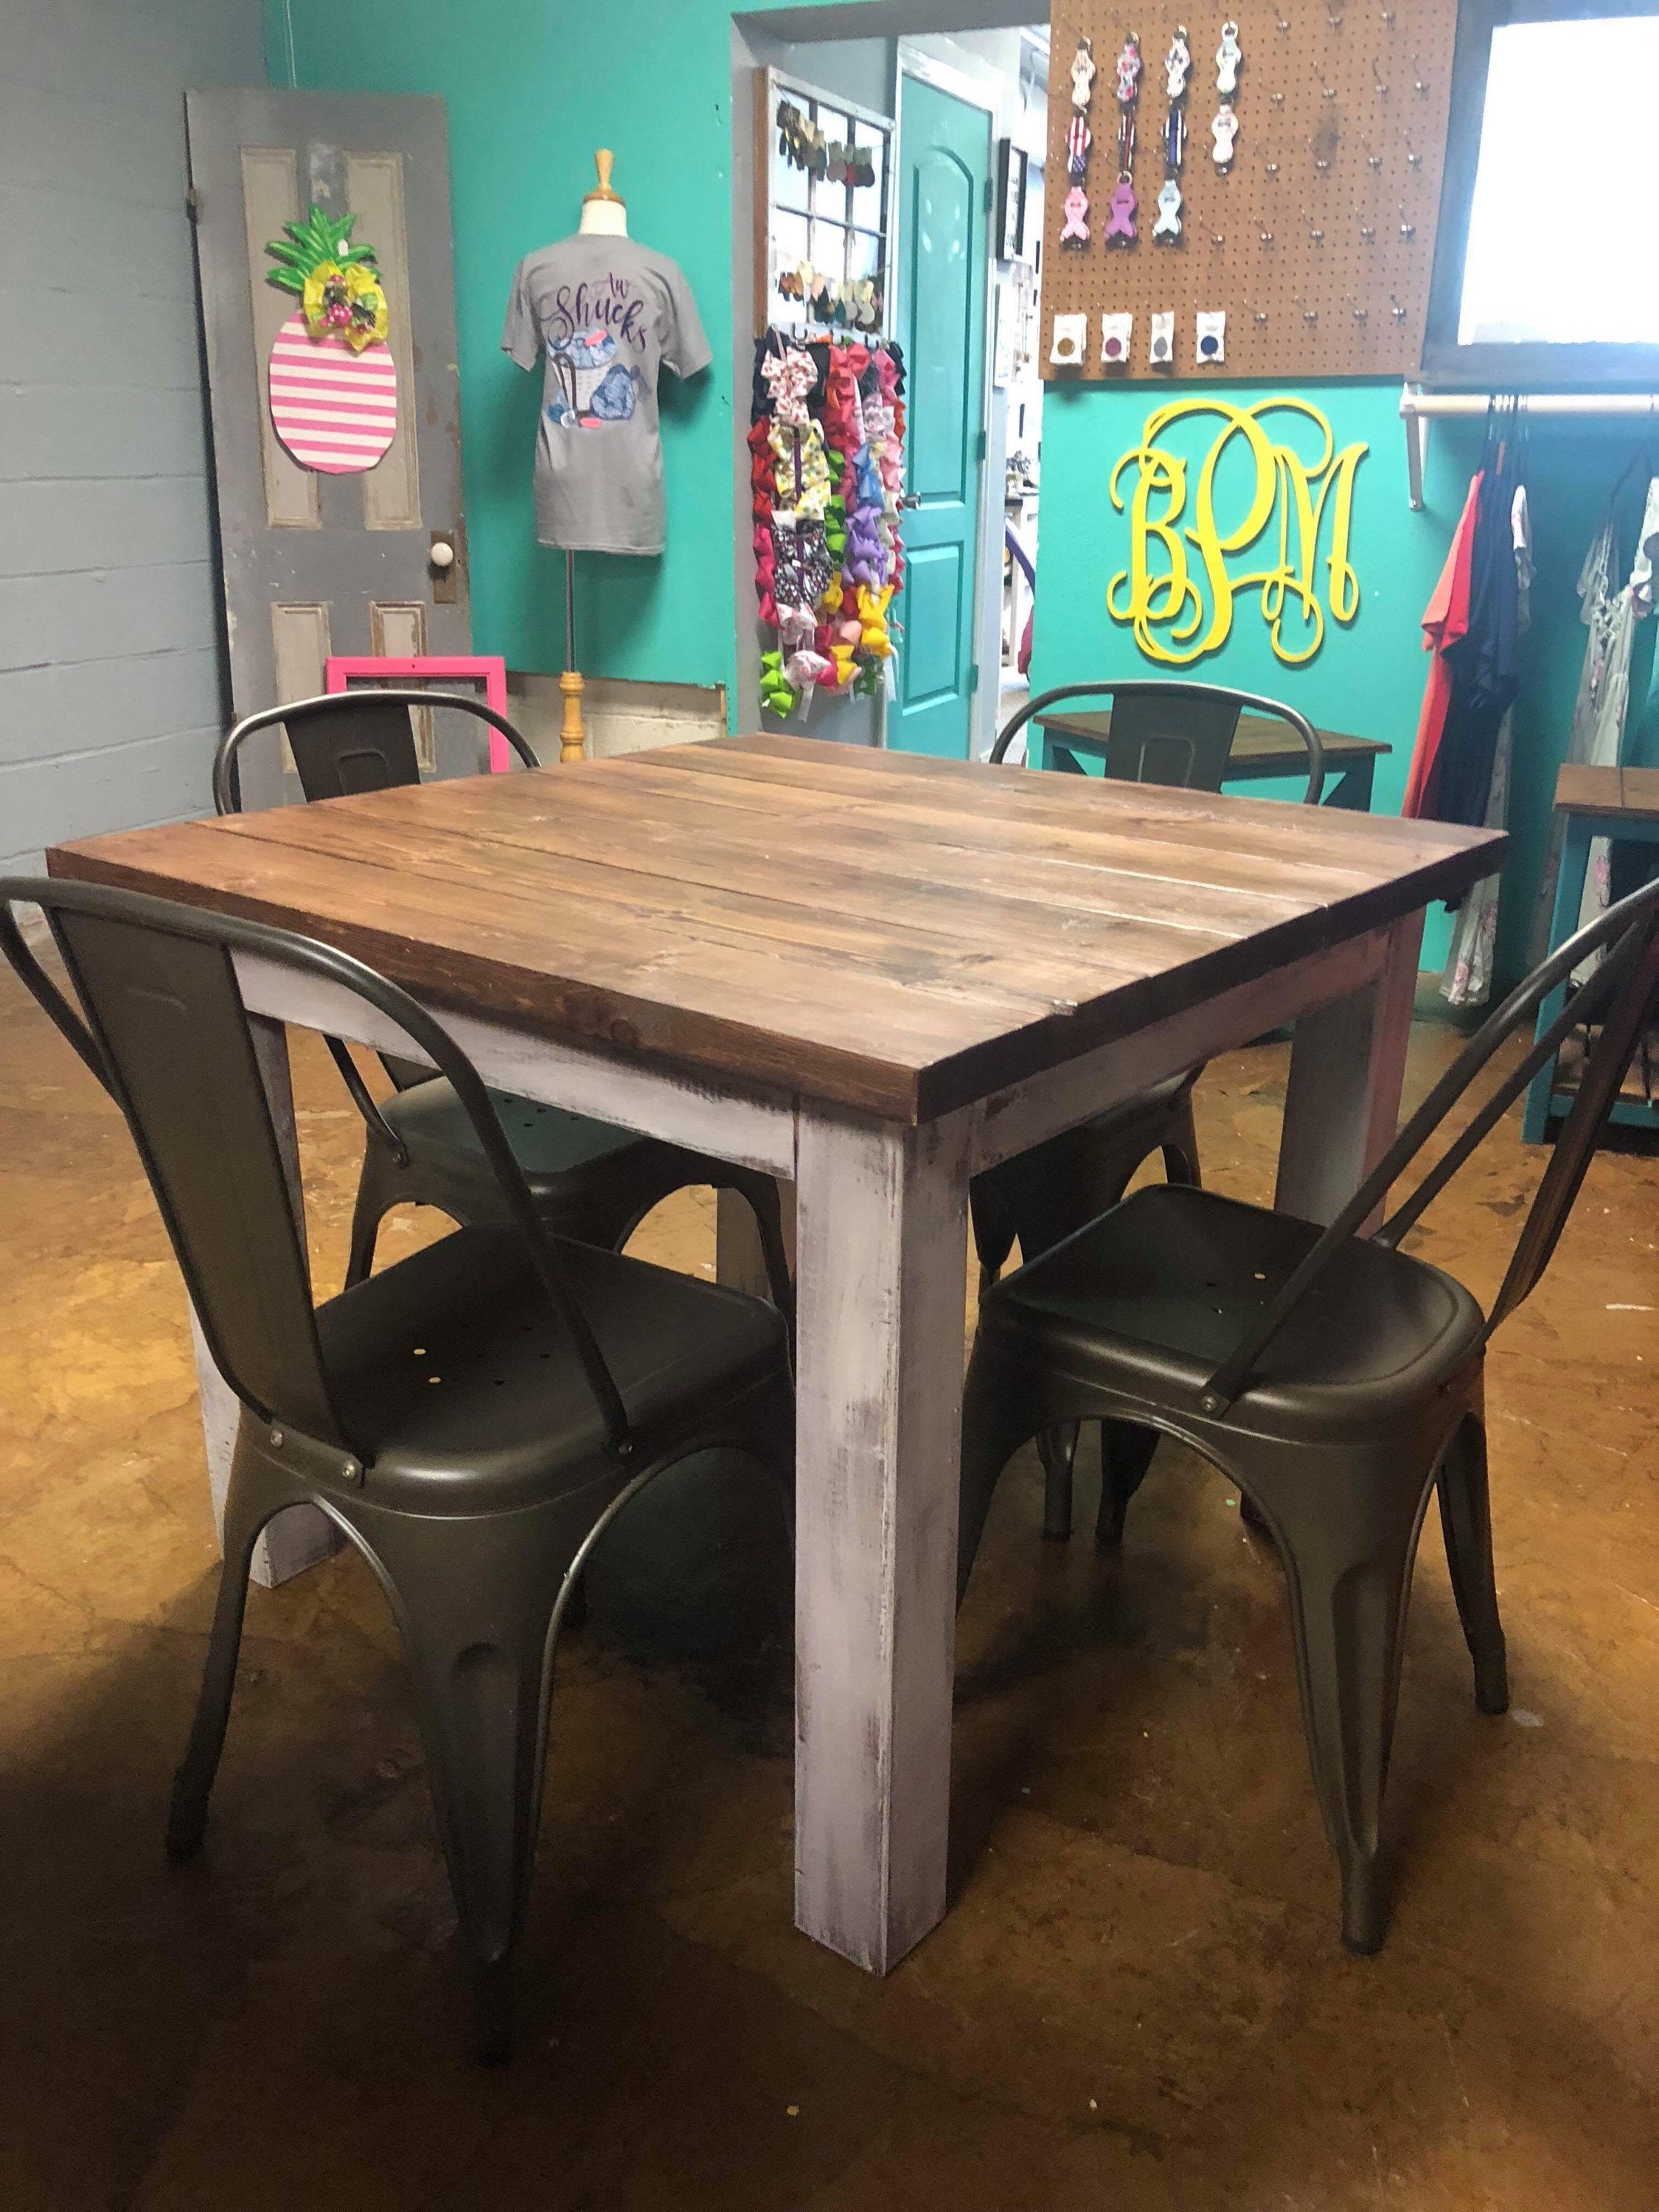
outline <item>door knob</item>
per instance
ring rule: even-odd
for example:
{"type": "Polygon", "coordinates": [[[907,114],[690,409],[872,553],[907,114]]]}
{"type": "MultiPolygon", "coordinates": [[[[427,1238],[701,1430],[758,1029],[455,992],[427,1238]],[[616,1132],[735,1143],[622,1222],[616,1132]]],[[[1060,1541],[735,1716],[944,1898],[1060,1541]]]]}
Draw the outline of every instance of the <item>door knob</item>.
{"type": "Polygon", "coordinates": [[[919,508],[921,504],[921,495],[911,493],[902,495],[898,502],[902,508],[909,509],[919,508]]]}
{"type": "Polygon", "coordinates": [[[428,556],[431,566],[441,571],[447,571],[453,566],[456,557],[454,545],[446,538],[434,536],[430,545],[428,556]]]}

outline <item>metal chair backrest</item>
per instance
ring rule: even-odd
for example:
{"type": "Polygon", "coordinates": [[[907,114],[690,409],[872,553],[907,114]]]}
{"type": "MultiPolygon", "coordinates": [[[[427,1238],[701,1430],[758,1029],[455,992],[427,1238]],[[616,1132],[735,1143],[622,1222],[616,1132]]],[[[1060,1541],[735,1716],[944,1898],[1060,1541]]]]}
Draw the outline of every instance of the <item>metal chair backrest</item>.
{"type": "Polygon", "coordinates": [[[1283,702],[1225,687],[1176,681],[1133,679],[1122,682],[1065,685],[1038,695],[1014,714],[999,734],[989,757],[993,763],[1001,763],[1017,732],[1064,701],[1085,698],[1110,701],[1110,725],[1105,738],[1105,774],[1115,780],[1219,792],[1242,714],[1247,711],[1282,720],[1293,731],[1307,751],[1309,773],[1304,803],[1317,804],[1324,784],[1323,750],[1318,733],[1307,718],[1283,702]]]}
{"type": "Polygon", "coordinates": [[[40,879],[0,878],[0,948],[30,992],[122,1109],[143,1160],[215,1363],[246,1406],[326,1443],[356,1449],[322,1363],[304,1254],[237,975],[235,956],[248,953],[341,986],[389,1018],[452,1083],[495,1173],[533,1267],[567,1328],[614,1448],[628,1449],[629,1425],[617,1388],[537,1213],[524,1177],[477,1072],[441,1025],[405,993],[348,954],[287,932],[109,887],[40,879]],[[78,1015],[27,947],[11,908],[20,902],[43,908],[81,1005],[78,1015]]]}
{"type": "Polygon", "coordinates": [[[420,773],[412,715],[416,707],[459,710],[501,732],[526,767],[541,765],[530,744],[507,718],[473,696],[425,689],[386,687],[331,693],[286,703],[246,716],[226,734],[215,757],[212,779],[216,810],[222,815],[241,811],[240,754],[248,738],[260,730],[279,724],[285,727],[305,799],[309,801],[419,783],[420,773]]]}
{"type": "Polygon", "coordinates": [[[1535,1287],[1555,1249],[1639,1042],[1659,1011],[1659,878],[1609,908],[1552,955],[1489,1017],[1396,1137],[1395,1143],[1267,1306],[1258,1323],[1211,1377],[1201,1402],[1206,1412],[1222,1412],[1248,1383],[1254,1363],[1335,1255],[1384,1201],[1392,1187],[1505,1041],[1534,1019],[1541,1003],[1594,953],[1602,954],[1588,980],[1570,992],[1561,1011],[1508,1076],[1500,1082],[1406,1200],[1378,1228],[1372,1241],[1395,1248],[1575,1027],[1599,1021],[1571,1109],[1527,1214],[1484,1332],[1483,1343],[1535,1287]]]}

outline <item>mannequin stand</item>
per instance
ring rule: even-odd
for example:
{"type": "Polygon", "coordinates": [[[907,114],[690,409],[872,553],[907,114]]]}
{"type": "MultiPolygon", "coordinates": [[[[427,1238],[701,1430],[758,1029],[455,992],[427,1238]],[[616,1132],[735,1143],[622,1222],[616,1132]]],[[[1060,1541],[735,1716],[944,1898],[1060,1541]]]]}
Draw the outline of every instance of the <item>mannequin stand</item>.
{"type": "Polygon", "coordinates": [[[585,682],[575,666],[574,623],[574,554],[568,550],[565,555],[566,601],[566,640],[565,666],[558,682],[563,702],[560,735],[561,764],[585,758],[586,746],[581,704],[585,682]]]}

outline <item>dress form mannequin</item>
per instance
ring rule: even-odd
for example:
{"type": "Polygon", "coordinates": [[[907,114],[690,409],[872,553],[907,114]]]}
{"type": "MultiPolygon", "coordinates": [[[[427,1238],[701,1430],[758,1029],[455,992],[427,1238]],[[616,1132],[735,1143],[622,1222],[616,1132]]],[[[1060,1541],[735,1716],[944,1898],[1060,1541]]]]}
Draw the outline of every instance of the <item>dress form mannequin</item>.
{"type": "Polygon", "coordinates": [[[628,236],[625,202],[611,187],[613,157],[611,149],[599,149],[594,156],[599,184],[585,196],[579,229],[581,235],[628,236]]]}
{"type": "MultiPolygon", "coordinates": [[[[583,758],[586,748],[580,702],[584,686],[575,665],[574,637],[574,553],[566,551],[566,665],[559,683],[563,702],[560,735],[562,763],[583,758]]],[[[610,185],[614,157],[611,149],[598,149],[594,156],[598,183],[584,198],[579,234],[621,237],[628,235],[625,203],[610,185]]]]}

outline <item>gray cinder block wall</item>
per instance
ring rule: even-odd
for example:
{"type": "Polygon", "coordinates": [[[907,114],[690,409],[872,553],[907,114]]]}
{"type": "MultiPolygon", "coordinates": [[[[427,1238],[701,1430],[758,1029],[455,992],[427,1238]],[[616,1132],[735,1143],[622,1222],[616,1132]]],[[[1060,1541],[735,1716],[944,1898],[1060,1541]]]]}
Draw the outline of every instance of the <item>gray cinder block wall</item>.
{"type": "Polygon", "coordinates": [[[209,811],[209,768],[222,711],[216,580],[211,563],[207,452],[188,214],[183,94],[187,85],[264,82],[259,0],[0,0],[0,868],[34,866],[44,846],[67,837],[176,819],[209,811]]]}

